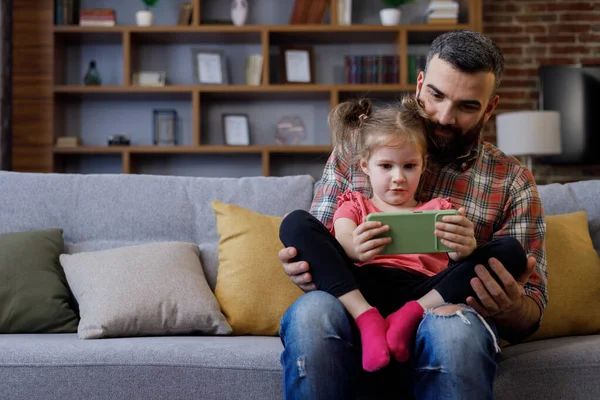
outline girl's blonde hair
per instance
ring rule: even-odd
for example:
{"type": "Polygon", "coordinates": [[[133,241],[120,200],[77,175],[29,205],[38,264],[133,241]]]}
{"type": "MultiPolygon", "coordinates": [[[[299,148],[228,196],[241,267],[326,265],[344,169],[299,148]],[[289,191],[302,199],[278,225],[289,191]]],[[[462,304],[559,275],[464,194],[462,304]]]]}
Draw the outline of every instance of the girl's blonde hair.
{"type": "Polygon", "coordinates": [[[328,120],[334,151],[341,155],[352,154],[354,163],[363,160],[368,160],[375,148],[399,143],[403,144],[416,145],[423,157],[423,167],[425,167],[427,156],[427,144],[425,134],[425,120],[427,116],[418,103],[414,95],[407,95],[396,105],[373,110],[372,102],[368,99],[351,100],[339,104],[329,113],[328,120]]]}

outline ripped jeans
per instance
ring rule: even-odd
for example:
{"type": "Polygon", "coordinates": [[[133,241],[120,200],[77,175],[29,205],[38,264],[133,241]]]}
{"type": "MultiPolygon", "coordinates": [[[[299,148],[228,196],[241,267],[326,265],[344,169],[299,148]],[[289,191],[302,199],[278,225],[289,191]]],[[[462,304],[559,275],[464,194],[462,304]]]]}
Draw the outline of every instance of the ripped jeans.
{"type": "Polygon", "coordinates": [[[496,329],[491,321],[485,321],[471,309],[446,316],[426,312],[417,332],[415,346],[411,360],[403,364],[393,362],[381,371],[369,374],[361,369],[360,335],[351,317],[335,297],[323,291],[314,291],[301,296],[287,311],[281,321],[280,337],[285,347],[281,358],[285,399],[387,399],[445,399],[484,400],[493,398],[493,384],[497,368],[498,347],[496,329]]]}

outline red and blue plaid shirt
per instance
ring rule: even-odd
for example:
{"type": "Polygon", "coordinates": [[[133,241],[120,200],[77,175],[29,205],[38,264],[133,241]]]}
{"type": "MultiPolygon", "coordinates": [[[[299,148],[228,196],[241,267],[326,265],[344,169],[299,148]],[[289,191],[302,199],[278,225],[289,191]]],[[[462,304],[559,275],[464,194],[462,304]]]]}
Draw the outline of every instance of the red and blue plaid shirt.
{"type": "MultiPolygon", "coordinates": [[[[534,179],[530,171],[521,164],[513,157],[508,157],[492,144],[481,140],[479,145],[467,154],[453,162],[441,164],[429,161],[423,174],[415,197],[419,201],[428,201],[436,197],[450,197],[458,207],[465,207],[467,218],[473,222],[478,247],[494,239],[510,236],[518,239],[527,253],[534,256],[537,260],[536,267],[524,289],[525,294],[533,299],[543,312],[548,300],[547,289],[547,263],[545,249],[545,236],[546,228],[542,205],[534,179]]],[[[351,164],[335,151],[330,156],[325,166],[322,178],[317,184],[315,195],[310,212],[330,230],[339,195],[348,190],[358,191],[369,197],[373,196],[367,178],[358,165],[351,164]]]]}

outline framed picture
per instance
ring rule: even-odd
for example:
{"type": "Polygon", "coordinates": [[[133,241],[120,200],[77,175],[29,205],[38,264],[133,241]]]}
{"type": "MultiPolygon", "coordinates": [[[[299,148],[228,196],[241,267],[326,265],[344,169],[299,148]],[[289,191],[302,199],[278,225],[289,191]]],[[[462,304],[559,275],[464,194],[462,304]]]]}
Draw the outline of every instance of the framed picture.
{"type": "Polygon", "coordinates": [[[176,109],[155,109],[153,112],[153,145],[177,145],[178,139],[178,115],[176,109]]]}
{"type": "Polygon", "coordinates": [[[200,50],[196,49],[192,50],[194,65],[194,71],[196,79],[199,84],[228,84],[226,58],[223,51],[219,50],[200,50]]]}
{"type": "Polygon", "coordinates": [[[246,146],[250,144],[250,137],[249,120],[247,114],[223,114],[222,118],[223,120],[223,128],[224,140],[226,145],[235,145],[246,146]]]}
{"type": "Polygon", "coordinates": [[[282,46],[281,49],[282,79],[284,83],[316,83],[314,68],[314,57],[312,47],[294,46],[282,46]]]}

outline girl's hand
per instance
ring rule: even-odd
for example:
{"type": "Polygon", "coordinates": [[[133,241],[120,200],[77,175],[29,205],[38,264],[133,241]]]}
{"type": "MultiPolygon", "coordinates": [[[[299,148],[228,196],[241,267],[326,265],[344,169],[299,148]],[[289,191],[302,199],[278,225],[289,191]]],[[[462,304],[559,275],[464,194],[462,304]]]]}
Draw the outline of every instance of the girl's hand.
{"type": "Polygon", "coordinates": [[[379,221],[369,221],[363,220],[363,222],[355,228],[352,234],[355,253],[357,260],[364,263],[373,260],[375,256],[379,254],[387,244],[391,242],[391,237],[375,238],[380,234],[389,230],[389,225],[384,225],[379,221]]]}
{"type": "Polygon", "coordinates": [[[449,257],[456,262],[470,256],[476,248],[477,244],[474,234],[474,226],[472,222],[465,217],[466,211],[464,207],[458,209],[459,215],[444,216],[441,222],[436,223],[435,235],[441,238],[441,243],[455,251],[455,253],[449,253],[449,257]]]}

